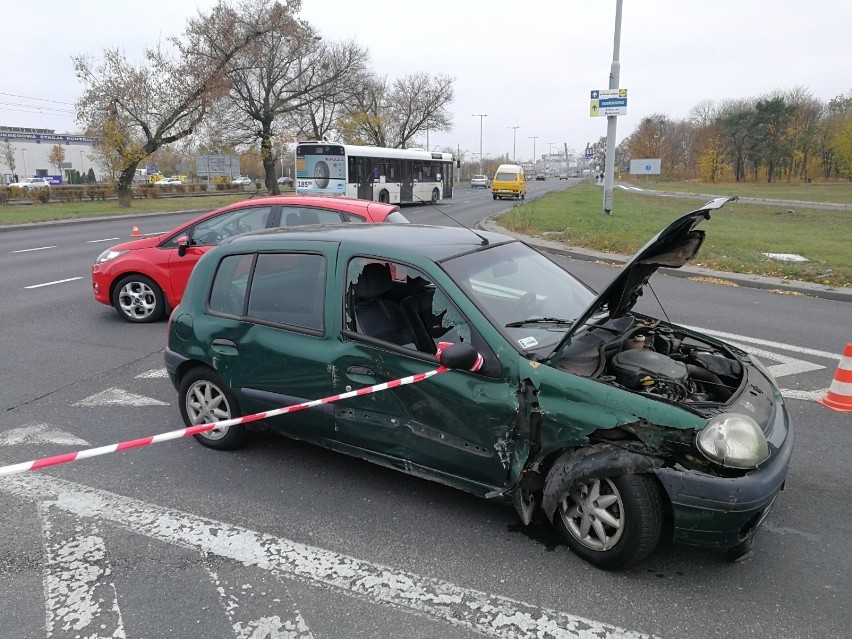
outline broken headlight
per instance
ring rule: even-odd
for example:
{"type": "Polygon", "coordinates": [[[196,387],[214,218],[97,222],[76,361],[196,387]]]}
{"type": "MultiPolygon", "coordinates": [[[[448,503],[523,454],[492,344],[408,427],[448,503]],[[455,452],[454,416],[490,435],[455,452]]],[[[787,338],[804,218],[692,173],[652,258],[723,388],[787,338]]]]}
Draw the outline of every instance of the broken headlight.
{"type": "Polygon", "coordinates": [[[696,445],[700,452],[711,461],[730,468],[745,469],[755,468],[769,456],[769,448],[765,437],[758,424],[750,416],[734,413],[723,413],[709,420],[705,427],[697,434],[696,445]]]}

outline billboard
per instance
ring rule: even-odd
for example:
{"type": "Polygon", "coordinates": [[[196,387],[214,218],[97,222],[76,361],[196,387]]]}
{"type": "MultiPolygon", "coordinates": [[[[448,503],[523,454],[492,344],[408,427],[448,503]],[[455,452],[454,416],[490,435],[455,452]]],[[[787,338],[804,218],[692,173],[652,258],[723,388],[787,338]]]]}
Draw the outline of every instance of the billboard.
{"type": "Polygon", "coordinates": [[[659,175],[661,171],[661,159],[637,159],[630,161],[630,174],[635,175],[648,174],[659,175]]]}
{"type": "Polygon", "coordinates": [[[200,155],[196,157],[196,174],[200,177],[209,177],[222,176],[235,177],[240,175],[240,158],[236,156],[224,155],[216,154],[218,155],[200,155]]]}
{"type": "Polygon", "coordinates": [[[302,193],[312,193],[330,195],[341,195],[346,193],[346,165],[344,153],[311,153],[309,149],[296,158],[296,186],[298,191],[302,193]]]}

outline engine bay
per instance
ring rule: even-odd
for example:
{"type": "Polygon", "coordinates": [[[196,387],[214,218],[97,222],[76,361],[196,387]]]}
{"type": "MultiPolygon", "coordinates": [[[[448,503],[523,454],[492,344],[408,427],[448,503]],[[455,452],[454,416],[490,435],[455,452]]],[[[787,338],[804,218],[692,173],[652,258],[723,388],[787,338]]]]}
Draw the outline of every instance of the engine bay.
{"type": "Polygon", "coordinates": [[[694,337],[688,333],[654,319],[628,315],[608,320],[604,323],[588,325],[587,329],[577,335],[565,349],[556,367],[571,373],[592,378],[636,392],[652,395],[676,403],[701,404],[725,404],[737,392],[743,381],[743,366],[729,351],[694,337]]]}

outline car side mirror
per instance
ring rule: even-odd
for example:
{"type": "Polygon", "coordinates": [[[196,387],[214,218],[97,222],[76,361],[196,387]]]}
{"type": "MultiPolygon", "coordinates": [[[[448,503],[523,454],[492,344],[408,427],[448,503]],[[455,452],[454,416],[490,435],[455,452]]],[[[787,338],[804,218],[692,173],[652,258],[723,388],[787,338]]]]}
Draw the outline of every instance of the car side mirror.
{"type": "Polygon", "coordinates": [[[177,251],[179,256],[181,257],[185,256],[190,245],[190,241],[189,236],[185,235],[177,238],[177,251]]]}
{"type": "Polygon", "coordinates": [[[482,357],[474,348],[471,344],[466,343],[449,344],[438,351],[437,357],[442,366],[452,369],[475,371],[482,367],[483,361],[482,357]]]}

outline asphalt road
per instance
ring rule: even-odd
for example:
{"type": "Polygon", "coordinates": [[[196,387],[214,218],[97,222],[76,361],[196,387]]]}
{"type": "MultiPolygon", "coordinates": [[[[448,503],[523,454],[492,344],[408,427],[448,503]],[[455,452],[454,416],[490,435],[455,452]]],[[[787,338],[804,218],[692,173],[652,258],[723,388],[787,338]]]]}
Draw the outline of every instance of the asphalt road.
{"type": "MultiPolygon", "coordinates": [[[[787,486],[757,537],[753,558],[740,564],[729,564],[718,552],[664,544],[647,562],[625,573],[602,573],[573,556],[544,524],[522,528],[512,510],[442,486],[293,441],[261,435],[235,454],[208,450],[191,441],[175,441],[0,480],[0,637],[235,637],[242,638],[315,637],[629,637],[640,632],[662,637],[847,637],[849,632],[850,550],[849,415],[833,412],[811,400],[831,383],[843,346],[852,340],[849,304],[662,276],[652,280],[656,294],[670,320],[716,332],[758,354],[776,373],[797,428],[797,446],[787,486]]],[[[117,238],[127,238],[133,221],[126,219],[0,232],[0,465],[147,436],[182,427],[173,389],[161,373],[165,324],[130,326],[92,299],[88,274],[93,258],[117,238]]],[[[414,222],[449,223],[446,213],[467,226],[512,204],[493,201],[486,190],[458,189],[453,201],[439,207],[407,207],[403,212],[414,222]]],[[[615,273],[611,266],[556,258],[596,289],[615,273]]],[[[143,234],[169,229],[188,214],[139,219],[143,234]]],[[[530,197],[565,186],[565,182],[530,183],[530,197]]],[[[638,310],[656,315],[662,311],[653,296],[645,296],[638,310]]]]}

